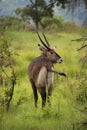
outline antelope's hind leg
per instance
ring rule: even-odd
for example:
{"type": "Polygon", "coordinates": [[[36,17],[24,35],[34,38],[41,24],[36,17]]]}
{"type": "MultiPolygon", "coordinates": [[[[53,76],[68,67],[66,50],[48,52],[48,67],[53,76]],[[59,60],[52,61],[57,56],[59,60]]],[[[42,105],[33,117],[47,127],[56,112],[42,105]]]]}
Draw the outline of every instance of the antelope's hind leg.
{"type": "Polygon", "coordinates": [[[41,87],[38,89],[41,95],[42,101],[42,108],[45,107],[46,101],[46,87],[42,86],[44,87],[41,87]]]}
{"type": "Polygon", "coordinates": [[[30,79],[32,87],[34,95],[34,99],[35,107],[37,107],[37,103],[38,99],[37,89],[33,81],[31,80],[30,79]]]}
{"type": "Polygon", "coordinates": [[[52,94],[53,87],[54,77],[54,73],[50,72],[48,72],[48,80],[47,78],[48,82],[48,86],[47,84],[48,92],[48,101],[47,99],[48,102],[49,107],[51,105],[50,100],[50,98],[52,94]]]}

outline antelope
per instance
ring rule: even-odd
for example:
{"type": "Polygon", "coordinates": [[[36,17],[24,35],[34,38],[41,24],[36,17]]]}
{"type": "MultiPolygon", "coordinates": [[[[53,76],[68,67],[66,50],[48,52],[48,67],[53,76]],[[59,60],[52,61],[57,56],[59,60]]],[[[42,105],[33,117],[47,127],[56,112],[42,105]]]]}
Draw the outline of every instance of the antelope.
{"type": "Polygon", "coordinates": [[[63,60],[62,59],[59,55],[58,53],[57,55],[56,48],[54,47],[52,48],[49,43],[48,40],[47,40],[45,35],[43,33],[43,37],[45,41],[45,42],[42,40],[38,32],[37,33],[38,37],[40,41],[42,44],[43,45],[38,44],[38,46],[40,50],[41,52],[42,50],[42,54],[31,61],[31,62],[28,67],[28,71],[29,79],[33,90],[34,98],[34,103],[36,108],[37,106],[38,97],[37,90],[38,90],[41,96],[42,100],[42,109],[45,106],[46,102],[46,97],[48,97],[48,101],[50,105],[49,97],[52,95],[53,86],[54,74],[57,71],[54,71],[54,64],[57,63],[62,63],[63,60]]]}

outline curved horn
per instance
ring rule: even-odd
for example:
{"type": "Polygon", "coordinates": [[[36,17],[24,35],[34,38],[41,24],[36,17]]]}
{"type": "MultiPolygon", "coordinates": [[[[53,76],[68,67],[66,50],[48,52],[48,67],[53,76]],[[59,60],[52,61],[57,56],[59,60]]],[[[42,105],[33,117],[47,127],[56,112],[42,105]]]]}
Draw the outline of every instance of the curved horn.
{"type": "Polygon", "coordinates": [[[51,49],[43,42],[43,41],[40,36],[38,32],[37,33],[37,34],[42,44],[49,50],[51,49]]]}
{"type": "Polygon", "coordinates": [[[43,36],[48,46],[49,48],[50,46],[50,45],[47,39],[46,38],[45,34],[43,32],[43,36]]]}

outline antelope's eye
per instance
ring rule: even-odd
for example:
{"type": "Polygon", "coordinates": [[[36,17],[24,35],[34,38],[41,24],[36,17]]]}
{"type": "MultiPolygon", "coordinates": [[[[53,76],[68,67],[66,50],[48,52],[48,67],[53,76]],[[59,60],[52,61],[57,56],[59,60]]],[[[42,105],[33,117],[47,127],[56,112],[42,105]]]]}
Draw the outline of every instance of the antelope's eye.
{"type": "Polygon", "coordinates": [[[53,54],[53,52],[50,53],[53,54]]]}

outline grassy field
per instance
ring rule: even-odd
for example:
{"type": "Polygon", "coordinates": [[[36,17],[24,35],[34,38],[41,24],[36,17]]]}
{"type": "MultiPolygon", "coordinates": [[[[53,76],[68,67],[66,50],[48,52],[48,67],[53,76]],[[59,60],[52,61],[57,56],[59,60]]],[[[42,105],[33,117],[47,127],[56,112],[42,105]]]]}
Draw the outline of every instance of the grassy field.
{"type": "Polygon", "coordinates": [[[74,33],[68,34],[64,33],[50,34],[46,34],[49,41],[52,46],[56,45],[58,54],[63,58],[64,62],[61,64],[56,64],[55,66],[55,70],[58,71],[66,73],[68,77],[68,79],[58,76],[55,75],[54,86],[53,93],[51,99],[51,106],[49,109],[48,104],[42,111],[41,106],[41,98],[39,94],[38,108],[37,109],[34,107],[33,94],[28,77],[27,71],[28,65],[32,59],[40,55],[41,52],[38,50],[37,45],[40,42],[35,32],[12,32],[8,31],[10,32],[6,32],[6,36],[10,39],[11,47],[15,50],[14,53],[16,54],[15,57],[16,61],[15,70],[17,74],[17,83],[15,86],[14,94],[13,98],[11,102],[10,108],[8,113],[4,112],[2,114],[2,118],[0,122],[0,130],[77,130],[77,128],[80,130],[86,130],[87,128],[85,127],[80,127],[72,125],[75,123],[78,123],[86,119],[86,116],[79,111],[75,109],[75,106],[79,107],[79,104],[75,101],[77,93],[77,89],[79,85],[78,77],[79,75],[80,67],[79,58],[79,54],[77,50],[81,45],[83,43],[79,42],[73,42],[70,40],[78,38],[81,36],[78,34],[72,34],[74,33]]]}

